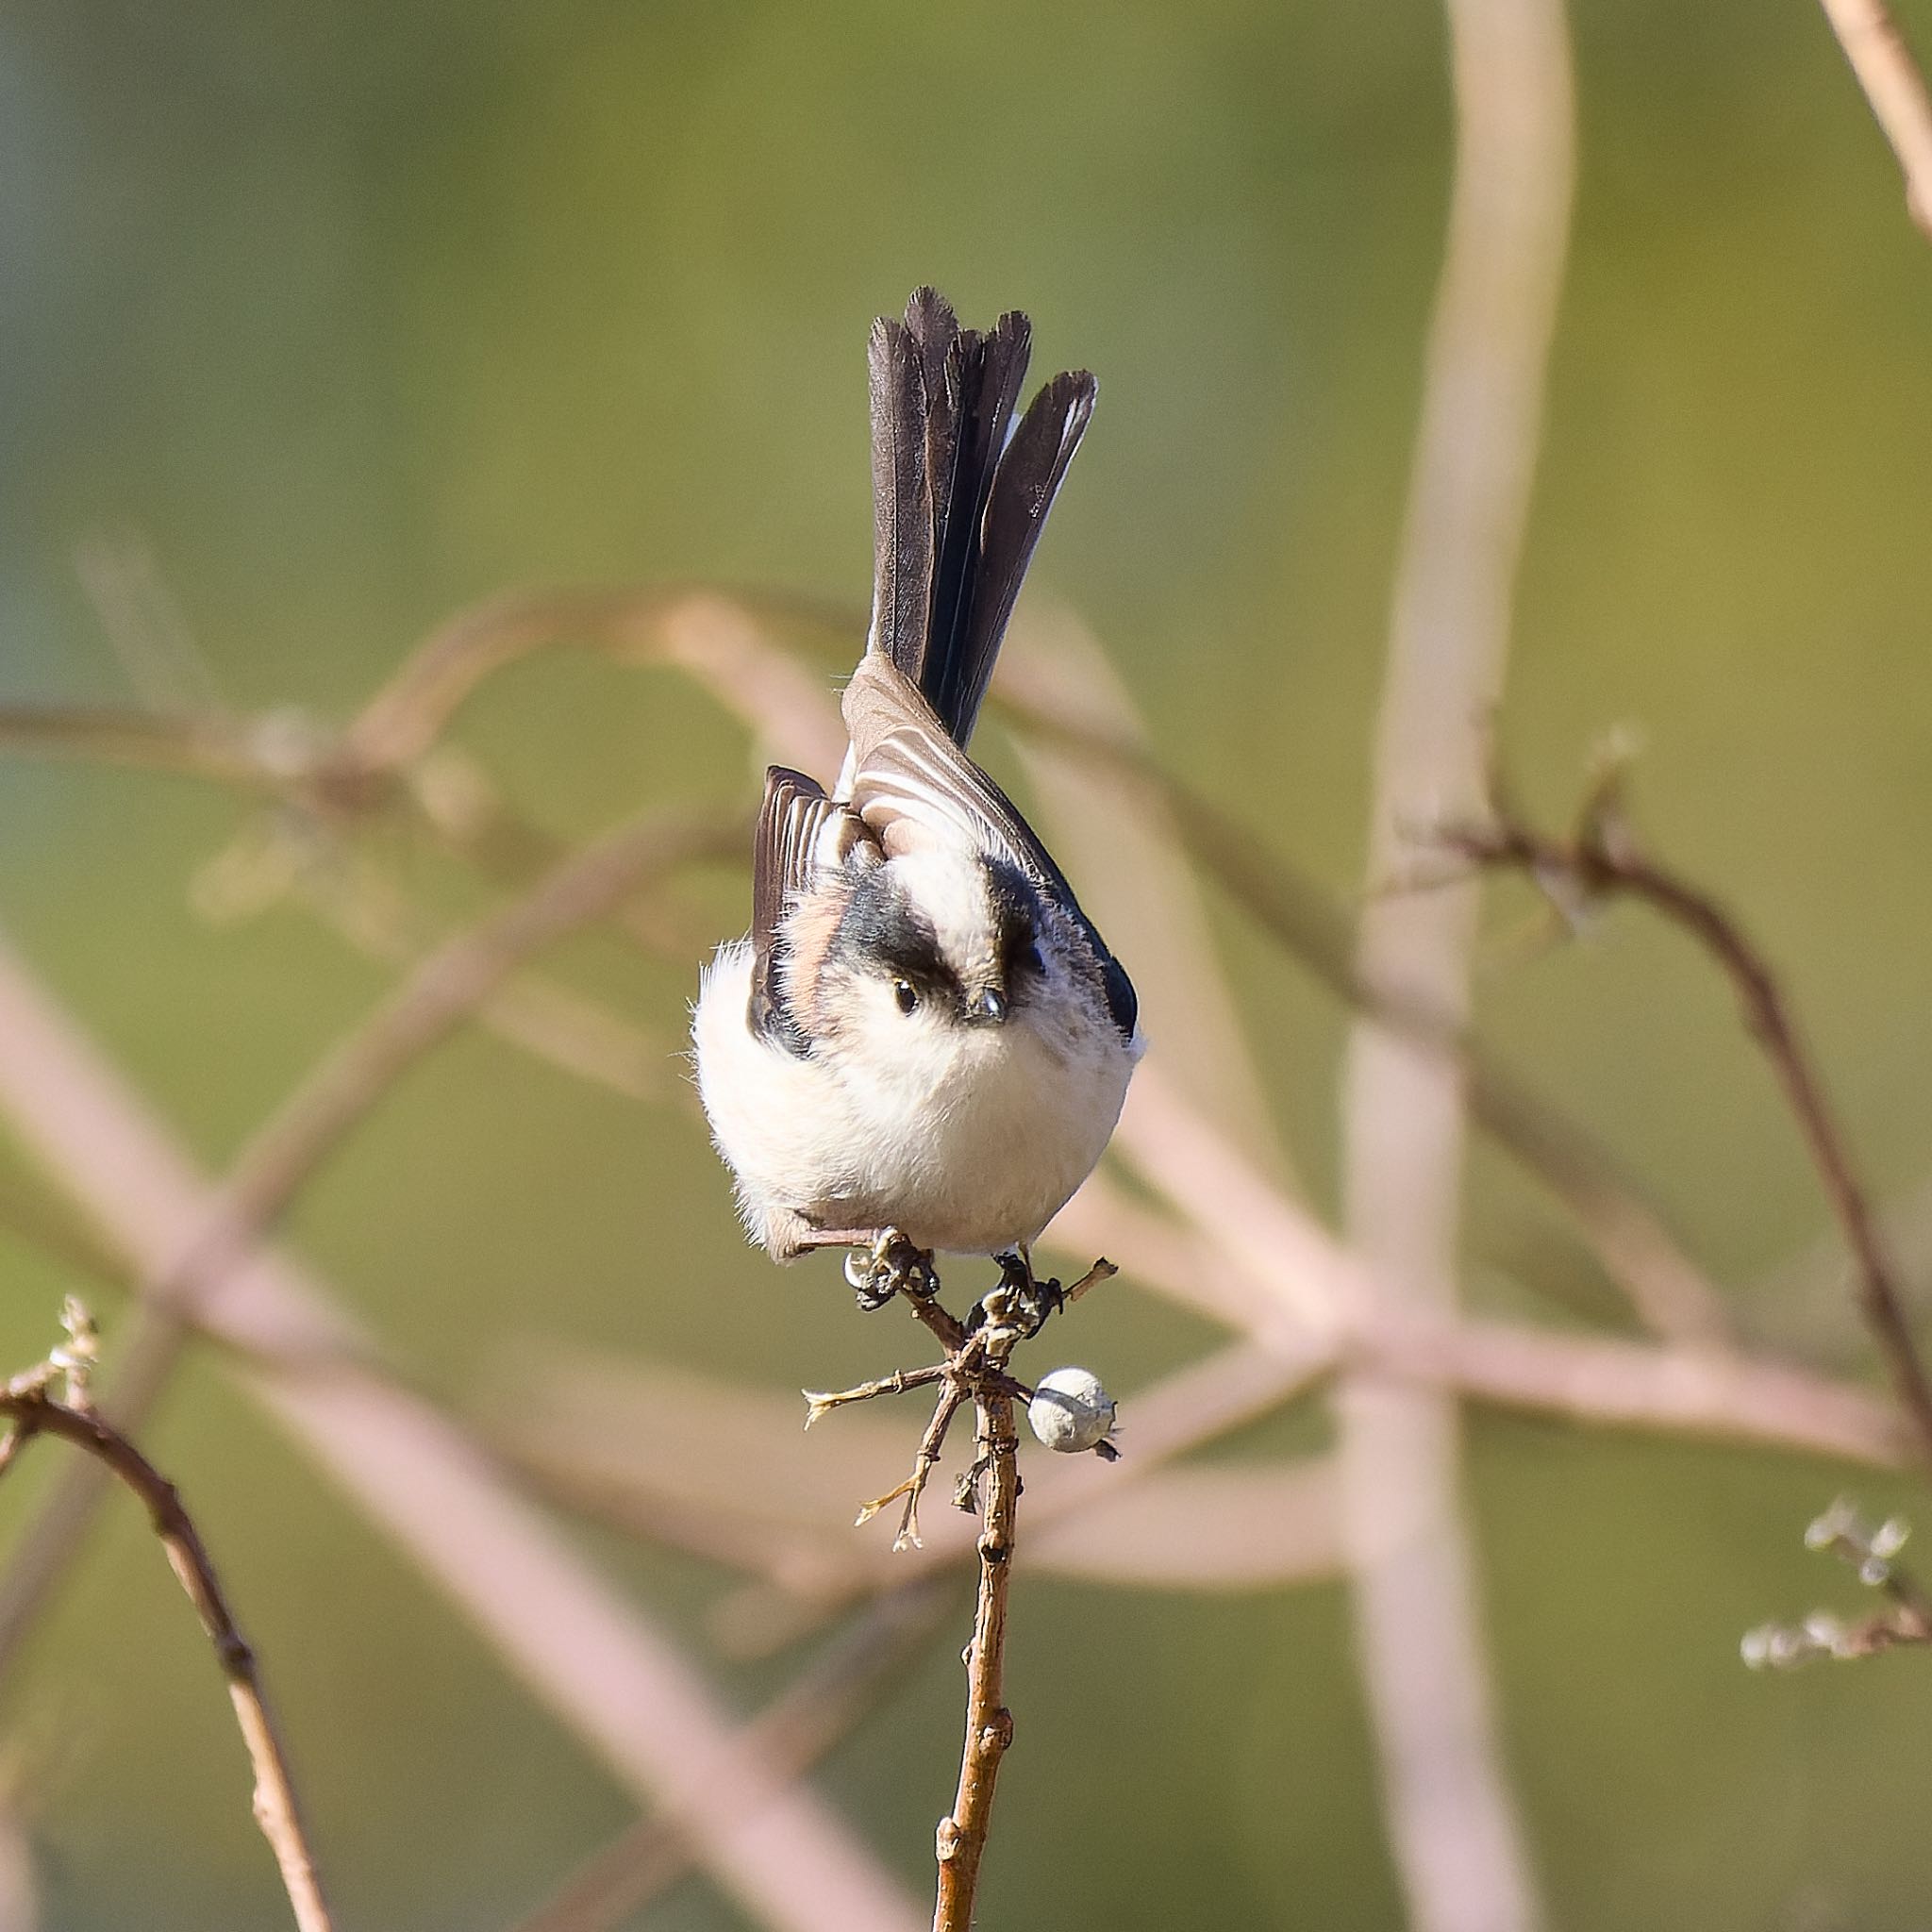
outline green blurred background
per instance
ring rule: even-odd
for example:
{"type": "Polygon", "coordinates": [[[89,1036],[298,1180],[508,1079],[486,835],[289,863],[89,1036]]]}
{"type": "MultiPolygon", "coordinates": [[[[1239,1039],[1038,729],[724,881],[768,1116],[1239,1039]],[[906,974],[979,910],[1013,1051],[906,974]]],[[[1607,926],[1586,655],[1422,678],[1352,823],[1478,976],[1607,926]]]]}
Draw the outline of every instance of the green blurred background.
{"type": "MultiPolygon", "coordinates": [[[[1102,635],[1174,764],[1340,891],[1359,877],[1369,739],[1448,172],[1443,25],[1432,6],[1070,5],[342,5],[8,0],[0,42],[0,698],[127,701],[135,694],[81,586],[75,555],[102,538],[151,553],[224,700],[341,718],[441,616],[508,584],[713,577],[862,599],[870,561],[863,330],[931,279],[972,319],[1024,304],[1044,364],[1097,370],[1104,402],[1037,575],[1102,635]]],[[[1813,5],[1591,0],[1576,8],[1580,191],[1502,734],[1525,791],[1557,808],[1605,726],[1641,727],[1640,815],[1658,846],[1725,891],[1786,967],[1880,1190],[1906,1195],[1932,1170],[1926,504],[1932,475],[1932,251],[1904,218],[1894,168],[1813,5]]],[[[1478,1418],[1469,1427],[1473,1493],[1506,1736],[1556,1927],[1900,1932],[1932,1924],[1932,1668],[1918,1655],[1767,1680],[1738,1667],[1743,1627],[1853,1591],[1798,1535],[1840,1479],[1829,1467],[1478,1418]]],[[[570,1340],[789,1389],[889,1366],[825,1261],[783,1276],[738,1244],[723,1176],[690,1117],[622,1105],[474,1037],[416,1073],[304,1197],[291,1233],[425,1382],[462,1402],[525,1337],[570,1340]]],[[[1024,1742],[1008,1766],[984,1923],[1383,1928],[1401,1924],[1339,1591],[1194,1601],[1022,1581],[1010,1673],[1024,1742]]],[[[193,1499],[273,1672],[346,1928],[494,1928],[625,1820],[630,1805],[205,1361],[178,1382],[150,1444],[193,1499]]],[[[184,779],[0,760],[0,921],[209,1164],[218,1164],[387,980],[297,911],[220,925],[194,912],[189,882],[252,808],[184,779]]],[[[282,1912],[210,1664],[140,1523],[114,1509],[0,1702],[31,1795],[52,1929],[265,1926],[282,1912]]],[[[1795,1142],[1710,975],[1670,937],[1620,916],[1596,944],[1486,977],[1485,1029],[1596,1125],[1740,1294],[1746,1324],[1850,1364],[1863,1357],[1829,1295],[1756,1289],[1825,1224],[1795,1142]]],[[[675,677],[557,657],[501,678],[458,726],[531,817],[581,834],[649,797],[750,800],[742,736],[675,677]]],[[[828,1765],[823,1786],[917,1890],[955,1769],[959,1674],[950,1637],[828,1765]]],[[[1332,1188],[1340,1013],[1230,918],[1224,933],[1278,1118],[1321,1197],[1332,1188]]],[[[1522,1183],[1479,1156],[1468,1234],[1473,1299],[1524,1307],[1530,1277],[1615,1305],[1522,1183]]],[[[1131,1286],[1082,1317],[1081,1354],[1129,1391],[1206,1337],[1131,1286]]],[[[721,1578],[691,1560],[585,1533],[587,1545],[699,1642],[721,1578]]],[[[67,1274],[0,1232],[0,1363],[36,1358],[67,1274]]],[[[586,942],[575,966],[675,1039],[694,977],[586,942]]],[[[651,1926],[721,1932],[742,1922],[699,1880],[657,1905],[651,1926]]],[[[0,1492],[0,1534],[17,1529],[52,1470],[42,1451],[0,1492]]],[[[385,855],[438,904],[457,904],[435,860],[402,846],[385,855]]],[[[717,1663],[746,1707],[785,1672],[717,1663]]],[[[709,899],[721,933],[743,916],[728,878],[709,899]]]]}

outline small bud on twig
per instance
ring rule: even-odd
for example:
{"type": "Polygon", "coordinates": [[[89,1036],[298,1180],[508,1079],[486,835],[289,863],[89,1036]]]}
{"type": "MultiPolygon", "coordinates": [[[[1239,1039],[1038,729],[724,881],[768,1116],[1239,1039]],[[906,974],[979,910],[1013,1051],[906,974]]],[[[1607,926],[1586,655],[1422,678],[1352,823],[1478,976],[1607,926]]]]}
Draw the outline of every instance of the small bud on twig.
{"type": "Polygon", "coordinates": [[[1875,1525],[1868,1524],[1852,1501],[1841,1497],[1807,1527],[1804,1539],[1807,1550],[1838,1556],[1852,1568],[1863,1585],[1884,1592],[1890,1604],[1878,1612],[1849,1622],[1828,1611],[1813,1611],[1797,1626],[1767,1624],[1747,1632],[1740,1646],[1743,1663],[1752,1669],[1787,1669],[1822,1657],[1849,1661],[1901,1645],[1932,1644],[1932,1602],[1912,1576],[1893,1561],[1909,1536],[1909,1524],[1894,1516],[1875,1525]]]}

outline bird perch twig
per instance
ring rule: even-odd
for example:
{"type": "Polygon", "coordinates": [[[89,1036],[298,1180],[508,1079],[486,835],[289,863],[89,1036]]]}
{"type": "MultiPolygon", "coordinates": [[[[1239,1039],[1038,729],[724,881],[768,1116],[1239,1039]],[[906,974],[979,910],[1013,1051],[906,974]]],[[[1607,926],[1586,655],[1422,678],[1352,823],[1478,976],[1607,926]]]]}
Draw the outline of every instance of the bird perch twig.
{"type": "Polygon", "coordinates": [[[940,1823],[935,1840],[940,1873],[933,1932],[969,1932],[980,1864],[990,1828],[998,1771],[1013,1735],[1013,1718],[1004,1703],[1004,1650],[1020,1486],[1013,1400],[1008,1395],[987,1394],[976,1402],[976,1442],[981,1462],[987,1469],[987,1490],[978,1551],[977,1596],[973,1637],[967,1656],[968,1691],[965,1737],[958,1791],[952,1811],[940,1823]]]}
{"type": "MultiPolygon", "coordinates": [[[[1013,1736],[1013,1721],[1003,1698],[1005,1641],[1020,1489],[1015,1402],[1035,1392],[1010,1375],[1008,1365],[1015,1346],[1038,1334],[1049,1314],[1117,1272],[1102,1258],[1071,1290],[1033,1279],[1030,1267],[1012,1269],[962,1323],[939,1303],[929,1257],[901,1240],[874,1253],[863,1275],[849,1274],[865,1307],[878,1307],[898,1293],[946,1351],[942,1363],[893,1374],[840,1392],[807,1391],[808,1426],[837,1407],[937,1383],[941,1392],[908,1478],[858,1512],[861,1525],[892,1500],[906,1499],[894,1551],[921,1548],[916,1509],[957,1413],[970,1399],[974,1408],[976,1456],[955,1491],[958,1507],[980,1515],[974,1629],[965,1655],[968,1683],[965,1732],[957,1797],[935,1833],[938,1878],[933,1932],[970,1932],[1000,1765],[1013,1736]]],[[[1118,1454],[1105,1437],[1089,1446],[1108,1460],[1118,1454]]]]}
{"type": "Polygon", "coordinates": [[[58,1436],[92,1457],[142,1502],[175,1575],[197,1611],[223,1670],[255,1775],[254,1815],[275,1857],[299,1932],[331,1932],[332,1924],[301,1816],[288,1758],[268,1708],[254,1651],[237,1625],[202,1538],[174,1487],[121,1432],[95,1412],[85,1390],[92,1357],[92,1324],[77,1302],[69,1299],[63,1318],[69,1344],[0,1389],[0,1414],[10,1425],[0,1442],[0,1473],[8,1469],[35,1436],[58,1436]],[[54,1386],[65,1381],[65,1401],[55,1396],[54,1386]]]}

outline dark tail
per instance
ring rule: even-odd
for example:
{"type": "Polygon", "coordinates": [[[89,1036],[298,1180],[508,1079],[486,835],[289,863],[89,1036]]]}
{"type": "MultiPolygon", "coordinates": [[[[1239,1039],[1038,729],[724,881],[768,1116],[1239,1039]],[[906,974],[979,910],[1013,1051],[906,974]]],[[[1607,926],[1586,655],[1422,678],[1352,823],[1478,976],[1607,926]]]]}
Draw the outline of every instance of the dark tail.
{"type": "Polygon", "coordinates": [[[880,317],[870,339],[873,459],[875,505],[875,577],[871,647],[885,651],[924,694],[958,744],[969,741],[1033,548],[1093,408],[1097,384],[1085,371],[1056,375],[1035,397],[1015,430],[1008,431],[1028,359],[1030,324],[1018,311],[1003,315],[991,331],[961,330],[943,297],[924,287],[911,296],[903,324],[880,317]]]}

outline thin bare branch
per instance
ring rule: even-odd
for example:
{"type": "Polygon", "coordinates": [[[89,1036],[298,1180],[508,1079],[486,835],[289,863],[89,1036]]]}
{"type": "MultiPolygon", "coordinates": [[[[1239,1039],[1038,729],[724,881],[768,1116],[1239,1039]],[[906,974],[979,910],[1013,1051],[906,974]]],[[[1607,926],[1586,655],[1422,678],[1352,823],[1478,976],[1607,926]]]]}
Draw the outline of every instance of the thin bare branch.
{"type": "MultiPolygon", "coordinates": [[[[905,1468],[914,1452],[914,1414],[874,1407],[816,1430],[801,1452],[795,1400],[645,1363],[524,1352],[502,1398],[508,1455],[548,1492],[644,1536],[670,1541],[826,1603],[906,1578],[906,1564],[872,1541],[843,1535],[852,1498],[876,1484],[880,1471],[905,1468]]],[[[1211,1466],[1166,1469],[1164,1383],[1131,1402],[1130,1457],[1115,1470],[1074,1457],[1028,1457],[1028,1562],[1041,1572],[1122,1585],[1216,1591],[1254,1589],[1330,1574],[1335,1566],[1325,1474],[1316,1462],[1218,1461],[1211,1466]]],[[[924,1526],[924,1550],[932,1560],[962,1565],[972,1554],[974,1531],[966,1517],[941,1511],[924,1526]]],[[[904,1376],[907,1389],[939,1379],[937,1368],[904,1376]]]]}
{"type": "Polygon", "coordinates": [[[1901,32],[1882,0],[1822,0],[1824,12],[1901,167],[1905,180],[1907,211],[1917,225],[1932,239],[1932,96],[1901,32]]]}
{"type": "Polygon", "coordinates": [[[255,1776],[254,1814],[273,1852],[299,1932],[331,1932],[332,1923],[304,1824],[287,1755],[269,1709],[254,1651],[238,1627],[201,1536],[175,1489],[122,1433],[92,1411],[58,1401],[31,1375],[0,1391],[0,1414],[11,1423],[10,1443],[16,1446],[40,1434],[60,1438],[82,1450],[142,1501],[171,1565],[204,1625],[225,1675],[255,1776]]]}
{"type": "MultiPolygon", "coordinates": [[[[1846,1292],[1851,1265],[1841,1231],[1834,1221],[1751,1282],[1748,1293],[1751,1324],[1764,1341],[1804,1359],[1823,1365],[1841,1366],[1868,1342],[1856,1305],[1846,1292]]],[[[1932,1176],[1926,1176],[1879,1203],[1876,1208],[1882,1238],[1907,1291],[1907,1313],[1916,1331],[1929,1310],[1925,1284],[1932,1279],[1932,1176]]]]}
{"type": "MultiPolygon", "coordinates": [[[[980,1298],[963,1324],[939,1302],[931,1258],[900,1238],[875,1251],[864,1275],[851,1278],[875,1307],[897,1295],[944,1348],[938,1404],[919,1444],[910,1476],[859,1513],[860,1524],[901,1494],[908,1498],[894,1550],[922,1551],[915,1510],[957,1410],[969,1400],[974,1408],[976,1456],[954,1492],[959,1509],[979,1516],[974,1632],[965,1653],[968,1696],[960,1776],[954,1807],[937,1827],[936,1851],[939,1871],[933,1932],[970,1932],[1000,1766],[1014,1728],[1003,1700],[1005,1643],[1011,1572],[1017,1552],[1017,1508],[1020,1488],[1014,1399],[1034,1394],[1008,1370],[1014,1348],[1037,1335],[1051,1313],[1118,1272],[1103,1258],[1067,1291],[1005,1271],[999,1284],[980,1298]]],[[[900,1392],[904,1380],[888,1376],[850,1394],[852,1404],[900,1392]]],[[[1105,1440],[1084,1445],[1111,1465],[1119,1453],[1105,1440]]],[[[814,1414],[823,1412],[823,1398],[808,1397],[814,1414]]]]}
{"type": "Polygon", "coordinates": [[[1712,957],[1733,986],[1746,1026],[1773,1070],[1852,1257],[1857,1297],[1899,1402],[1932,1462],[1932,1389],[1906,1312],[1903,1286],[1842,1131],[1776,977],[1761,953],[1719,901],[1639,851],[1620,821],[1591,813],[1574,839],[1544,835],[1511,818],[1498,816],[1491,824],[1444,831],[1444,843],[1479,867],[1524,872],[1535,880],[1566,879],[1588,900],[1621,894],[1644,902],[1689,934],[1712,957]]]}
{"type": "MultiPolygon", "coordinates": [[[[644,587],[586,588],[509,591],[458,613],[415,650],[362,710],[346,736],[353,760],[372,771],[394,771],[413,763],[435,742],[464,700],[492,673],[535,652],[562,644],[586,645],[625,660],[658,661],[667,657],[666,622],[688,605],[759,615],[772,623],[845,629],[855,640],[863,633],[863,617],[788,593],[743,589],[735,591],[666,583],[644,587]]],[[[741,633],[746,625],[741,615],[734,623],[741,633]]]]}
{"type": "Polygon", "coordinates": [[[274,792],[284,790],[286,776],[249,724],[223,716],[163,714],[133,708],[16,703],[0,706],[0,750],[48,757],[68,758],[175,773],[253,791],[274,792]]]}
{"type": "Polygon", "coordinates": [[[976,1403],[976,1444],[987,1470],[982,1526],[977,1541],[978,1583],[974,1634],[967,1651],[968,1699],[959,1783],[953,1810],[939,1824],[936,1845],[940,1872],[933,1932],[970,1932],[980,1866],[989,1832],[999,1770],[1013,1735],[1013,1718],[1004,1703],[1004,1654],[1012,1563],[1016,1546],[1019,1483],[1014,1409],[1011,1398],[983,1394],[976,1403]]]}
{"type": "Polygon", "coordinates": [[[1851,1499],[1841,1498],[1807,1528],[1807,1548],[1839,1557],[1867,1589],[1881,1592],[1887,1601],[1883,1609],[1851,1621],[1828,1611],[1815,1611],[1797,1625],[1768,1624],[1747,1633],[1740,1646],[1743,1661],[1752,1668],[1787,1668],[1823,1657],[1843,1661],[1867,1657],[1896,1647],[1932,1645],[1932,1597],[1914,1574],[1896,1560],[1910,1532],[1904,1518],[1893,1517],[1876,1524],[1867,1521],[1851,1499]]]}

